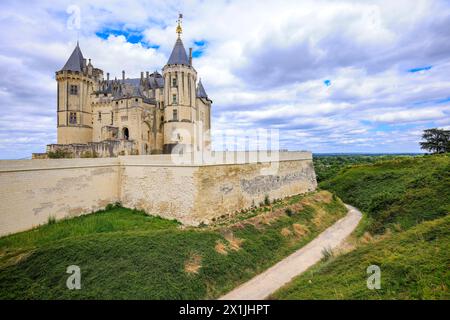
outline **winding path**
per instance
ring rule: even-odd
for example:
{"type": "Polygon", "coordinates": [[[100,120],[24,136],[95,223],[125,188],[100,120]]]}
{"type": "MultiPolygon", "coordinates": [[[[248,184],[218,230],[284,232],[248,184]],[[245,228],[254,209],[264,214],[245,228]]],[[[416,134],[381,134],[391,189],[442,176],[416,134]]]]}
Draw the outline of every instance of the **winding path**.
{"type": "Polygon", "coordinates": [[[320,235],[303,247],[265,271],[218,299],[221,300],[261,300],[267,298],[268,296],[316,263],[322,258],[322,251],[325,247],[333,249],[339,246],[352,232],[356,227],[361,219],[362,215],[360,211],[350,205],[346,205],[348,211],[347,215],[339,220],[320,234],[320,235]]]}

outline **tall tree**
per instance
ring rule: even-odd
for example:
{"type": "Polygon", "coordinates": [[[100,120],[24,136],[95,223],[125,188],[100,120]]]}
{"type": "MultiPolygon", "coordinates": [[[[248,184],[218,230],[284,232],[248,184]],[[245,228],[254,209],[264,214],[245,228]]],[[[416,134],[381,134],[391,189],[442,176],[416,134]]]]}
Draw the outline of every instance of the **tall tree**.
{"type": "Polygon", "coordinates": [[[427,150],[434,153],[441,153],[450,152],[450,130],[446,130],[435,128],[429,129],[423,131],[422,138],[424,141],[420,142],[421,149],[427,150]]]}

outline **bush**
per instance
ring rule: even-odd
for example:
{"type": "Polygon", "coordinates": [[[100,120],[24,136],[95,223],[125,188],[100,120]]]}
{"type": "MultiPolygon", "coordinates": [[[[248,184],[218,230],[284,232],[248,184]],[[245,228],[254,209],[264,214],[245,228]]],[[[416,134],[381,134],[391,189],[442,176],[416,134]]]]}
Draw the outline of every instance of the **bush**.
{"type": "Polygon", "coordinates": [[[51,225],[56,223],[56,217],[52,216],[49,216],[47,222],[48,225],[51,225]]]}
{"type": "Polygon", "coordinates": [[[293,214],[293,212],[291,208],[287,208],[286,207],[285,212],[290,218],[293,214]]]}
{"type": "Polygon", "coordinates": [[[268,195],[265,195],[264,200],[264,205],[269,206],[271,204],[270,199],[268,195]]]}
{"type": "Polygon", "coordinates": [[[86,151],[81,154],[81,158],[98,158],[98,154],[94,151],[93,152],[89,151],[86,151]]]}
{"type": "Polygon", "coordinates": [[[122,206],[121,202],[117,201],[118,202],[108,204],[105,208],[106,211],[118,208],[121,208],[122,206]]]}
{"type": "Polygon", "coordinates": [[[57,150],[53,152],[51,151],[47,153],[49,158],[51,159],[68,158],[73,158],[73,154],[71,152],[61,149],[57,149],[57,150]]]}
{"type": "Polygon", "coordinates": [[[335,256],[334,255],[334,254],[331,248],[327,247],[328,248],[323,248],[322,251],[322,261],[327,261],[335,256]]]}

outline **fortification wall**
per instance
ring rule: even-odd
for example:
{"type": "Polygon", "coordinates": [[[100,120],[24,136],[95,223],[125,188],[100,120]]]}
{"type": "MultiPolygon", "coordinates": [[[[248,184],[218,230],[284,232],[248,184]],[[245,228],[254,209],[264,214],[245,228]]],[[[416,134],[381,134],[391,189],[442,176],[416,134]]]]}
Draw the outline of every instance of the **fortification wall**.
{"type": "Polygon", "coordinates": [[[0,161],[0,235],[23,231],[39,225],[47,223],[50,216],[59,219],[81,215],[102,209],[108,204],[119,201],[119,179],[117,159],[47,159],[45,160],[24,160],[12,161],[4,160],[0,161]]]}
{"type": "Polygon", "coordinates": [[[226,214],[230,214],[254,204],[258,205],[267,195],[271,200],[314,190],[317,185],[310,152],[289,152],[267,157],[265,153],[244,153],[218,152],[206,157],[199,157],[174,159],[169,155],[125,156],[116,158],[78,159],[52,159],[38,160],[0,161],[0,236],[25,230],[47,222],[50,216],[59,219],[86,214],[104,208],[107,204],[120,201],[124,207],[143,209],[148,213],[180,221],[191,226],[209,222],[214,218],[226,214]]]}

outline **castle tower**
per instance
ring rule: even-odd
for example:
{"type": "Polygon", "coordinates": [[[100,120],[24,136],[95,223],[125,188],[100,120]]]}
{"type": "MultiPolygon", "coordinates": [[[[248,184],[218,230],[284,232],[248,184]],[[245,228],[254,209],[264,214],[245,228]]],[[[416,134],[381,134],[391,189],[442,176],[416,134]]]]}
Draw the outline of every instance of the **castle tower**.
{"type": "Polygon", "coordinates": [[[197,140],[194,128],[197,117],[196,102],[196,87],[197,73],[192,64],[192,57],[187,55],[181,37],[182,30],[181,23],[182,15],[180,14],[176,31],[178,35],[176,42],[167,64],[163,67],[164,87],[164,140],[163,153],[170,153],[175,146],[181,147],[184,150],[189,150],[193,151],[197,149],[197,140]]]}
{"type": "Polygon", "coordinates": [[[208,96],[206,92],[200,79],[198,83],[196,95],[197,119],[198,123],[197,130],[198,137],[199,135],[201,143],[200,147],[205,151],[209,151],[211,148],[211,110],[212,100],[208,96]]]}
{"type": "Polygon", "coordinates": [[[90,62],[87,65],[80,48],[77,41],[77,45],[70,57],[62,69],[56,72],[57,88],[57,144],[87,143],[92,141],[92,108],[89,101],[89,97],[93,89],[94,81],[92,74],[93,67],[90,62]]]}

